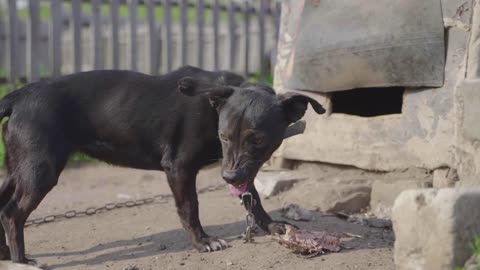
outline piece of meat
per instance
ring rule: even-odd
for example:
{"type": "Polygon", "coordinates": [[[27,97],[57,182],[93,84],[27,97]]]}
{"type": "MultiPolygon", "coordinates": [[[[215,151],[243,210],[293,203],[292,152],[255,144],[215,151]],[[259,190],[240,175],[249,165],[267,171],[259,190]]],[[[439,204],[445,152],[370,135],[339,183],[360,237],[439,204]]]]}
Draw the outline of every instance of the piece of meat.
{"type": "Polygon", "coordinates": [[[329,233],[325,231],[310,231],[297,229],[290,225],[286,225],[286,233],[283,235],[277,235],[273,238],[278,241],[281,245],[285,246],[290,249],[292,249],[294,253],[304,255],[309,257],[318,255],[323,254],[326,252],[339,252],[342,248],[339,235],[333,233],[329,233]]]}

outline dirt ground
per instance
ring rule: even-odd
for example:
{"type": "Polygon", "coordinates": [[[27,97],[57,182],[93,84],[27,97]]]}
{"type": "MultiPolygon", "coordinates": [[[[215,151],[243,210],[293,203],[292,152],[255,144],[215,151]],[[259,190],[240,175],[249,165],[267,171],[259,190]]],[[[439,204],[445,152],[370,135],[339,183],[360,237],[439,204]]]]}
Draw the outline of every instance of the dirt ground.
{"type": "MultiPolygon", "coordinates": [[[[206,193],[199,195],[201,221],[208,233],[225,239],[231,247],[225,250],[211,253],[199,253],[191,248],[182,229],[172,201],[165,204],[153,204],[119,209],[90,216],[31,226],[26,229],[26,244],[27,254],[49,269],[117,269],[121,270],[176,269],[325,269],[394,269],[392,249],[393,245],[393,236],[391,231],[353,224],[332,216],[325,216],[317,213],[316,220],[311,222],[292,222],[301,228],[359,235],[362,238],[344,238],[344,244],[351,248],[338,253],[328,254],[309,259],[299,257],[263,234],[257,234],[254,244],[245,244],[239,237],[245,228],[244,222],[245,212],[237,199],[230,196],[225,189],[206,193]]],[[[144,171],[114,167],[101,164],[76,167],[70,167],[64,171],[58,185],[47,197],[30,218],[42,217],[46,215],[62,213],[68,210],[83,210],[88,207],[103,205],[107,203],[143,198],[157,194],[171,194],[163,172],[144,171]]],[[[198,188],[222,183],[218,168],[213,168],[201,172],[198,178],[198,188]]],[[[279,211],[282,205],[279,197],[275,196],[263,201],[265,207],[274,218],[282,219],[279,211]]]]}

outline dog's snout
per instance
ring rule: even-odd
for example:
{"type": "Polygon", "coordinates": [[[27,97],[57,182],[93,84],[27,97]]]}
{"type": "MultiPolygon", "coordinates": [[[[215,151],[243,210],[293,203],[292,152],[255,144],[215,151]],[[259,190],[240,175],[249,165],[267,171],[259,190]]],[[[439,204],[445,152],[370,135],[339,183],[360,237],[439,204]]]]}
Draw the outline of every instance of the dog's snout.
{"type": "Polygon", "coordinates": [[[242,181],[239,176],[239,173],[235,171],[225,170],[222,172],[222,176],[225,181],[230,184],[234,184],[238,183],[242,181]]]}

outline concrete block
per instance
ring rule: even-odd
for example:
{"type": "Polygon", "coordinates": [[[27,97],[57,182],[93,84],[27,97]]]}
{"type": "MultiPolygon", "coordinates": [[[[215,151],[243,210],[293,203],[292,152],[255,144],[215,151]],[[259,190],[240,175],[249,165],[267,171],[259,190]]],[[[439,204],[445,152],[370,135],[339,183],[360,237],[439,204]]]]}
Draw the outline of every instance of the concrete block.
{"type": "Polygon", "coordinates": [[[394,257],[396,269],[403,270],[419,270],[423,269],[450,270],[456,267],[463,266],[471,255],[470,245],[476,235],[480,234],[480,190],[464,190],[449,188],[445,189],[424,189],[403,191],[396,200],[392,212],[393,227],[396,238],[394,249],[394,257]]]}
{"type": "Polygon", "coordinates": [[[292,187],[294,183],[300,180],[306,178],[301,176],[298,172],[292,171],[262,171],[257,174],[254,182],[257,190],[261,195],[266,196],[271,196],[275,195],[292,187]]]}
{"type": "Polygon", "coordinates": [[[431,187],[432,185],[431,181],[424,179],[417,179],[413,180],[397,180],[393,181],[377,180],[372,183],[372,190],[371,194],[370,207],[372,211],[376,216],[388,218],[391,216],[391,210],[396,199],[401,192],[406,190],[431,187]]]}
{"type": "Polygon", "coordinates": [[[480,79],[476,79],[478,80],[465,81],[459,86],[459,90],[461,101],[463,104],[463,113],[461,121],[461,127],[464,135],[468,138],[475,140],[480,140],[480,79]]]}
{"type": "Polygon", "coordinates": [[[8,261],[0,261],[0,270],[41,270],[41,268],[36,267],[28,265],[22,264],[18,264],[8,261]]]}
{"type": "Polygon", "coordinates": [[[361,211],[368,207],[370,200],[371,187],[369,183],[363,183],[360,181],[351,180],[353,181],[338,181],[326,183],[325,182],[305,181],[296,185],[294,189],[286,193],[282,200],[285,205],[292,203],[298,204],[310,209],[318,209],[325,212],[337,212],[356,213],[361,211]]]}

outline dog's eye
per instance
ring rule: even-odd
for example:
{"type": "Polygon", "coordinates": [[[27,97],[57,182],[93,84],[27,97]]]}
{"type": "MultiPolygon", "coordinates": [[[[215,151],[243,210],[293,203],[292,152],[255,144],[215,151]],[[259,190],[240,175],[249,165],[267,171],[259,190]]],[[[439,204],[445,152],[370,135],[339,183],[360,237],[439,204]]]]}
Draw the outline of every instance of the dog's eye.
{"type": "Polygon", "coordinates": [[[258,137],[253,137],[253,138],[252,142],[256,145],[259,146],[257,145],[262,145],[264,142],[264,137],[260,137],[256,136],[258,137]]]}
{"type": "Polygon", "coordinates": [[[220,133],[219,138],[220,136],[220,140],[224,142],[228,142],[229,140],[228,136],[226,134],[222,133],[220,133]]]}

